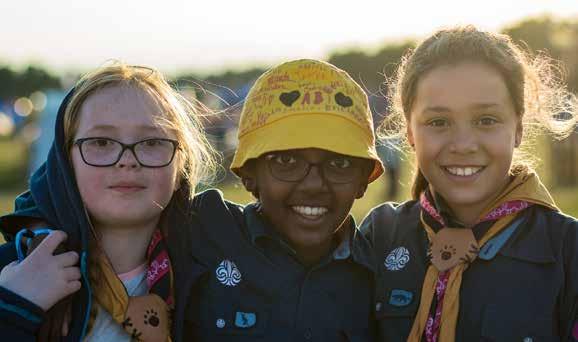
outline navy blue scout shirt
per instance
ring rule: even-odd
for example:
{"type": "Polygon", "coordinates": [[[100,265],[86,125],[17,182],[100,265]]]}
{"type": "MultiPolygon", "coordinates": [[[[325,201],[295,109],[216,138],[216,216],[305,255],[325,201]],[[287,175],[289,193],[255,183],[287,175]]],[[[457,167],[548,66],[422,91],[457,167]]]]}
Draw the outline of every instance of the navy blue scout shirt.
{"type": "MultiPolygon", "coordinates": [[[[485,250],[483,245],[480,254],[464,273],[460,293],[459,315],[456,330],[456,341],[573,341],[572,330],[578,316],[578,220],[536,205],[520,212],[516,227],[510,235],[490,240],[497,248],[485,250]]],[[[388,203],[374,209],[364,221],[360,229],[372,243],[377,259],[376,310],[378,338],[383,341],[404,341],[409,334],[419,305],[422,285],[429,262],[427,256],[428,240],[419,218],[420,207],[418,202],[410,201],[399,205],[388,203]]]]}
{"type": "MultiPolygon", "coordinates": [[[[198,303],[189,308],[188,318],[195,327],[195,341],[374,341],[372,325],[374,269],[372,253],[368,242],[355,227],[353,221],[336,244],[336,249],[316,265],[308,268],[300,263],[291,247],[261,218],[255,205],[250,205],[244,208],[236,207],[237,225],[216,233],[224,226],[215,224],[209,227],[213,237],[207,236],[206,240],[218,244],[234,242],[228,246],[236,250],[224,250],[222,259],[217,259],[191,295],[198,299],[198,303]]],[[[228,203],[229,211],[235,209],[228,203]]]]}

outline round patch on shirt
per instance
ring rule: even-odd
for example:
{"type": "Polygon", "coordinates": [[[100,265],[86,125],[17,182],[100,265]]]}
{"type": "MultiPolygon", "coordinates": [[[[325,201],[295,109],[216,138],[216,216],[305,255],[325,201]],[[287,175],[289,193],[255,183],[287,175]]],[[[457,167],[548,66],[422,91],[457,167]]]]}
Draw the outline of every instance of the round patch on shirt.
{"type": "Polygon", "coordinates": [[[226,286],[234,286],[238,285],[241,281],[242,276],[240,272],[235,263],[229,260],[223,260],[220,264],[216,270],[216,274],[218,281],[222,284],[226,286]]]}
{"type": "Polygon", "coordinates": [[[409,250],[404,247],[398,247],[389,253],[386,258],[384,263],[387,270],[392,271],[397,271],[403,269],[409,261],[410,257],[409,250]]]}

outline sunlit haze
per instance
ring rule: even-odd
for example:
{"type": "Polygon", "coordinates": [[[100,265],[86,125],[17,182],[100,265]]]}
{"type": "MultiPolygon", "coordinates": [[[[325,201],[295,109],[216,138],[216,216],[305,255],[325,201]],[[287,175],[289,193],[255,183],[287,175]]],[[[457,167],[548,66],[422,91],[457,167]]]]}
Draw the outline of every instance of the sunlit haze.
{"type": "Polygon", "coordinates": [[[488,30],[498,30],[523,18],[545,14],[563,18],[578,16],[578,2],[574,0],[541,0],[507,1],[503,0],[463,1],[440,0],[436,1],[372,1],[368,0],[348,1],[321,1],[303,0],[281,1],[143,1],[121,0],[77,1],[58,0],[46,1],[25,1],[3,0],[0,5],[2,31],[0,49],[0,63],[21,67],[33,62],[58,71],[91,69],[110,59],[119,59],[130,63],[151,65],[169,73],[180,71],[212,71],[227,67],[245,67],[253,65],[265,65],[296,57],[326,57],[331,51],[355,47],[371,50],[386,42],[409,38],[418,38],[440,27],[471,23],[488,30]]]}

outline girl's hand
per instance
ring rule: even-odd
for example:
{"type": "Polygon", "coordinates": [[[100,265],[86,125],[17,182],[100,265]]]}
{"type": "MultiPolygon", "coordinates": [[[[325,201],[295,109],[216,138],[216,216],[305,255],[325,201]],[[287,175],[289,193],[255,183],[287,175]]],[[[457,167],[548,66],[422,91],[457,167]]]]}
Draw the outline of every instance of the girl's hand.
{"type": "Polygon", "coordinates": [[[46,311],[63,298],[79,290],[81,286],[80,280],[81,276],[79,267],[77,266],[78,254],[72,251],[56,255],[52,255],[57,247],[67,238],[66,233],[59,231],[53,231],[21,262],[13,262],[6,266],[0,273],[0,285],[35,304],[46,311]]]}

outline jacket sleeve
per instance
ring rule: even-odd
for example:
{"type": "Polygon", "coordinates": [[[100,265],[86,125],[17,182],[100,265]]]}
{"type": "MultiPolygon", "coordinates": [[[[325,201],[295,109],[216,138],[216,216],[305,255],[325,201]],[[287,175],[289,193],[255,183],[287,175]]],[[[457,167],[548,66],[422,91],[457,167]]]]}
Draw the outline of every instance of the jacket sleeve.
{"type": "Polygon", "coordinates": [[[564,287],[564,292],[562,296],[560,317],[562,330],[561,332],[563,337],[566,336],[565,341],[578,341],[578,220],[566,216],[566,222],[568,225],[564,239],[563,250],[563,258],[566,283],[564,287]]]}
{"type": "MultiPolygon", "coordinates": [[[[24,342],[36,340],[36,333],[44,320],[45,314],[41,308],[22,297],[0,286],[0,334],[2,340],[24,342]]],[[[16,259],[14,243],[10,242],[0,246],[0,268],[4,268],[8,264],[16,259]]]]}
{"type": "Polygon", "coordinates": [[[36,333],[40,327],[44,319],[45,315],[44,311],[39,307],[14,293],[0,286],[0,336],[2,336],[2,340],[24,342],[36,340],[36,333]]]}
{"type": "Polygon", "coordinates": [[[386,202],[379,206],[372,209],[362,222],[359,229],[375,250],[380,251],[393,240],[397,227],[398,216],[400,215],[400,208],[399,204],[391,202],[386,202]]]}

